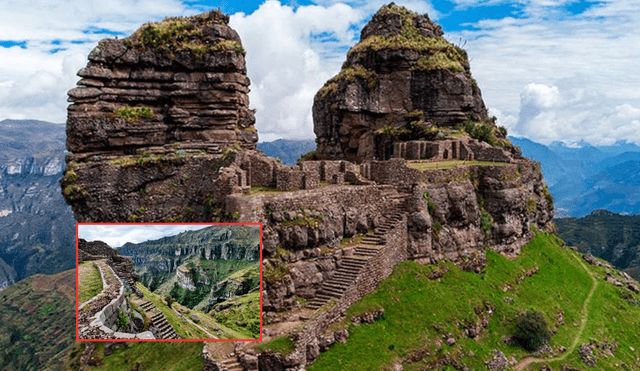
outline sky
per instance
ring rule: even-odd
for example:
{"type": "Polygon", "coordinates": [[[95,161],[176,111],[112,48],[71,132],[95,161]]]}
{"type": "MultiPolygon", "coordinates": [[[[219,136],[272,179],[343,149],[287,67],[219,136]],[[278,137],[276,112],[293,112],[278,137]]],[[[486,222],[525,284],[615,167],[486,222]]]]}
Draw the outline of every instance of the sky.
{"type": "Polygon", "coordinates": [[[88,241],[102,241],[114,248],[119,247],[127,242],[138,243],[146,241],[159,239],[163,237],[176,235],[185,231],[199,230],[211,226],[210,224],[138,224],[78,224],[78,237],[88,241]]]}
{"type": "MultiPolygon", "coordinates": [[[[349,48],[358,41],[360,30],[385,1],[344,0],[217,1],[209,0],[63,0],[3,0],[0,6],[0,119],[35,119],[63,123],[66,118],[66,93],[79,80],[75,73],[88,62],[86,57],[99,40],[109,37],[126,37],[145,22],[157,21],[169,16],[185,16],[219,8],[231,16],[230,24],[240,35],[247,54],[248,74],[252,82],[250,95],[251,107],[256,109],[257,128],[261,141],[314,138],[311,111],[314,95],[323,83],[338,72],[349,48]]],[[[640,0],[577,1],[573,0],[410,0],[395,2],[428,17],[442,26],[447,40],[466,49],[470,57],[472,74],[478,82],[490,114],[498,118],[498,124],[506,127],[511,135],[522,136],[544,144],[557,141],[573,144],[584,141],[594,145],[609,145],[619,141],[640,142],[640,32],[640,0]]]]}

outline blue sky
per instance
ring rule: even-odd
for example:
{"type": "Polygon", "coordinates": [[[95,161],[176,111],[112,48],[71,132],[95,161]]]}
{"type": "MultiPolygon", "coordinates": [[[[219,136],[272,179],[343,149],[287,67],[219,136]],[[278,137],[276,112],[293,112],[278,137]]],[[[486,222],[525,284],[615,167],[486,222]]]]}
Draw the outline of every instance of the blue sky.
{"type": "Polygon", "coordinates": [[[206,224],[129,224],[125,225],[119,224],[78,224],[78,237],[90,241],[102,241],[115,248],[119,247],[128,242],[137,243],[146,241],[159,239],[163,237],[176,235],[185,231],[198,230],[211,226],[206,224]]]}
{"type": "MultiPolygon", "coordinates": [[[[326,80],[338,72],[348,49],[358,41],[359,31],[384,2],[359,0],[241,1],[115,0],[107,2],[95,0],[5,0],[0,5],[3,20],[0,24],[0,118],[35,119],[64,123],[66,116],[66,93],[77,81],[76,71],[86,64],[86,55],[104,37],[126,37],[145,22],[160,20],[165,17],[190,15],[218,8],[231,15],[231,26],[237,30],[247,51],[248,74],[252,81],[250,97],[252,107],[257,110],[257,128],[262,142],[279,138],[314,138],[311,111],[313,96],[326,80]]],[[[573,0],[433,0],[429,1],[410,0],[395,2],[428,16],[442,26],[448,40],[467,49],[470,56],[473,75],[478,81],[490,113],[513,134],[525,136],[540,142],[562,141],[573,143],[583,140],[592,144],[610,144],[620,139],[640,143],[640,76],[637,65],[640,58],[640,2],[632,0],[577,1],[573,0]]]]}

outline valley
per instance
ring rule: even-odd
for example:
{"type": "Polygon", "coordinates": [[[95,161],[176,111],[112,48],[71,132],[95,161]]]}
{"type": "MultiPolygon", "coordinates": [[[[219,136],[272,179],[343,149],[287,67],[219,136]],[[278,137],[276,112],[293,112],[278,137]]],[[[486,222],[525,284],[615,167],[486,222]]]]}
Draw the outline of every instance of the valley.
{"type": "Polygon", "coordinates": [[[116,250],[100,241],[89,242],[79,239],[80,258],[79,293],[81,300],[79,325],[82,339],[90,339],[114,336],[124,338],[196,339],[257,339],[260,335],[261,322],[260,293],[261,286],[260,251],[260,225],[213,225],[202,228],[139,243],[126,243],[116,250]],[[107,308],[98,311],[112,299],[122,303],[116,311],[117,317],[110,320],[107,308]],[[97,330],[93,318],[103,318],[102,311],[106,315],[105,325],[108,329],[97,330]],[[126,296],[117,295],[118,289],[122,293],[120,282],[126,283],[126,296]],[[143,283],[150,283],[154,290],[147,288],[143,283]],[[104,293],[109,300],[99,299],[104,293]],[[102,281],[107,283],[103,288],[102,281]]]}

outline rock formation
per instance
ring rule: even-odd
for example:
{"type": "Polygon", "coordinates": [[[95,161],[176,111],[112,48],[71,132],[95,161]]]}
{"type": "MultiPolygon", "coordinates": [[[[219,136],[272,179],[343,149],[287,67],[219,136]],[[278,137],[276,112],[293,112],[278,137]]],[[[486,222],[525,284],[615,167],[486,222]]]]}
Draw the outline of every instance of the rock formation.
{"type": "Polygon", "coordinates": [[[170,18],[158,23],[146,24],[128,38],[103,40],[90,54],[88,65],[77,73],[82,77],[77,87],[69,91],[70,104],[67,125],[67,149],[73,153],[106,152],[118,151],[131,154],[141,147],[160,146],[176,142],[188,142],[182,149],[195,149],[218,154],[227,147],[237,144],[243,148],[253,149],[257,141],[253,112],[249,110],[248,92],[249,80],[246,76],[244,54],[239,35],[227,25],[229,17],[216,12],[211,12],[190,18],[170,18]]]}
{"type": "MultiPolygon", "coordinates": [[[[317,151],[323,158],[336,159],[346,159],[353,162],[361,162],[368,159],[385,159],[389,157],[379,143],[383,134],[410,134],[416,140],[426,136],[431,128],[462,126],[468,119],[479,122],[488,120],[487,112],[476,82],[471,76],[467,52],[444,39],[442,30],[426,16],[419,15],[392,3],[381,8],[361,32],[360,42],[351,48],[339,74],[328,81],[315,97],[313,108],[314,131],[316,135],[317,151]]],[[[438,131],[433,129],[433,136],[438,131]]]]}
{"type": "MultiPolygon", "coordinates": [[[[206,148],[206,138],[155,148],[151,140],[112,145],[105,154],[73,153],[62,186],[80,221],[209,221],[216,218],[263,224],[263,281],[264,339],[288,336],[297,350],[283,360],[268,352],[258,354],[255,365],[272,362],[281,366],[264,369],[304,368],[337,339],[346,339],[346,333],[330,333],[330,325],[344,319],[345,309],[370,292],[403,260],[411,259],[427,264],[449,259],[467,270],[480,272],[486,263],[484,252],[487,247],[508,256],[517,255],[536,229],[552,228],[553,204],[538,164],[522,158],[488,116],[479,91],[471,77],[465,51],[443,40],[440,28],[423,17],[391,4],[382,8],[362,32],[361,42],[351,50],[342,72],[319,90],[313,107],[318,150],[324,160],[302,162],[290,168],[245,146],[229,147],[221,153],[206,148]],[[295,312],[306,300],[308,309],[321,309],[312,316],[295,312]],[[124,152],[138,145],[142,152],[134,156],[124,152]],[[188,152],[195,142],[204,153],[188,152]]],[[[208,250],[186,245],[140,263],[176,270],[176,264],[170,262],[189,252],[206,257],[208,250]]],[[[198,286],[199,266],[181,270],[182,284],[175,289],[182,292],[198,286]]],[[[68,116],[76,138],[93,135],[87,128],[74,125],[74,107],[68,116]]],[[[135,130],[137,123],[124,120],[122,131],[135,130]]],[[[216,369],[214,358],[205,355],[205,367],[216,369]]],[[[74,138],[68,148],[83,148],[74,138]]],[[[212,141],[226,140],[225,131],[212,141]]],[[[99,120],[103,116],[93,115],[86,120],[99,120]]]]}
{"type": "MultiPolygon", "coordinates": [[[[188,261],[193,261],[197,259],[205,261],[219,260],[224,261],[230,260],[243,261],[240,266],[249,266],[259,261],[260,255],[260,228],[256,225],[243,226],[239,225],[223,226],[219,225],[205,228],[195,231],[187,231],[174,236],[170,236],[138,243],[126,243],[118,249],[119,253],[132,259],[136,271],[140,276],[140,281],[149,288],[155,289],[175,276],[180,286],[194,292],[196,284],[200,283],[208,287],[218,282],[210,282],[211,274],[218,278],[218,272],[213,269],[198,267],[193,268],[197,273],[199,280],[195,283],[191,268],[184,265],[188,261]]],[[[228,272],[220,272],[218,281],[222,281],[228,272]]]]}
{"type": "Polygon", "coordinates": [[[88,65],[79,71],[79,86],[70,90],[67,126],[67,149],[73,153],[67,160],[67,169],[62,183],[65,196],[81,221],[156,220],[161,216],[166,221],[187,219],[195,213],[203,214],[205,204],[213,192],[211,187],[190,188],[191,175],[201,177],[192,181],[202,182],[206,173],[213,186],[222,163],[237,149],[254,149],[258,138],[254,125],[254,113],[248,107],[249,80],[246,76],[244,53],[238,34],[227,25],[229,16],[214,11],[189,18],[170,18],[161,22],[146,24],[128,38],[103,40],[90,54],[88,65]],[[168,194],[182,193],[185,197],[179,202],[168,202],[158,209],[158,200],[168,194]],[[121,204],[118,210],[103,211],[105,204],[121,204]],[[154,199],[151,203],[143,199],[148,195],[154,199]],[[91,189],[98,179],[101,186],[91,189]],[[127,166],[136,169],[134,176],[127,166]]]}

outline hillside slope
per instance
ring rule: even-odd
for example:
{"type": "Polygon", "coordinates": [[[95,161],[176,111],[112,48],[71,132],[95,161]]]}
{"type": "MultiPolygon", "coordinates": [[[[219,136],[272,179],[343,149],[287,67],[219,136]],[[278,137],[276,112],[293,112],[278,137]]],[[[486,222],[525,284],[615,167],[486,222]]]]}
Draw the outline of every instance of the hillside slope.
{"type": "Polygon", "coordinates": [[[578,247],[580,251],[590,253],[613,264],[617,269],[624,270],[640,282],[640,216],[634,215],[622,215],[603,210],[597,210],[582,218],[562,218],[554,220],[558,227],[558,233],[567,243],[578,247]]]}
{"type": "MultiPolygon", "coordinates": [[[[514,320],[519,314],[529,310],[542,311],[550,329],[558,329],[550,341],[551,352],[539,356],[543,358],[561,358],[548,363],[555,371],[567,366],[586,369],[578,350],[584,344],[596,344],[597,368],[605,370],[621,369],[624,362],[629,370],[640,370],[640,363],[634,350],[640,348],[640,335],[630,329],[640,326],[639,296],[603,280],[606,268],[589,266],[574,252],[561,246],[561,241],[552,235],[538,234],[523,250],[518,258],[511,261],[491,251],[487,251],[488,265],[481,274],[464,272],[448,262],[435,266],[425,266],[410,262],[400,264],[389,279],[383,282],[374,293],[364,298],[348,310],[346,319],[341,325],[349,328],[349,340],[344,344],[337,344],[321,355],[309,370],[335,370],[338,364],[342,369],[367,370],[394,369],[394,365],[402,364],[404,370],[451,369],[487,369],[487,363],[493,360],[496,351],[502,352],[512,365],[530,354],[518,346],[504,342],[513,334],[514,320]],[[380,310],[385,313],[371,324],[354,325],[352,320],[380,310]],[[592,299],[587,301],[594,286],[593,278],[597,279],[592,299]]],[[[540,369],[540,365],[531,365],[529,369],[540,369]]]]}
{"type": "Polygon", "coordinates": [[[64,356],[67,352],[67,348],[74,343],[75,335],[75,270],[70,270],[54,275],[36,275],[21,281],[5,289],[0,292],[0,370],[61,370],[64,356]]]}

